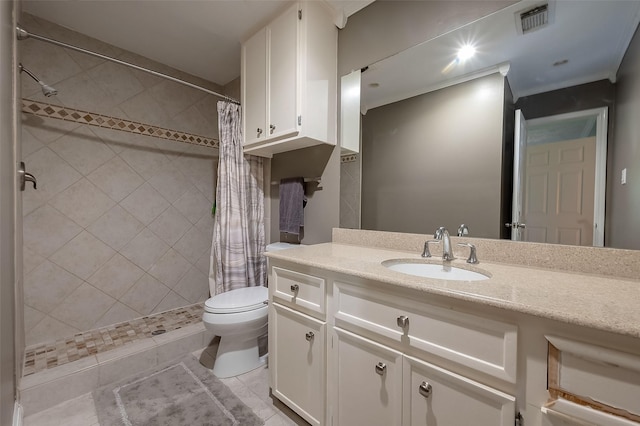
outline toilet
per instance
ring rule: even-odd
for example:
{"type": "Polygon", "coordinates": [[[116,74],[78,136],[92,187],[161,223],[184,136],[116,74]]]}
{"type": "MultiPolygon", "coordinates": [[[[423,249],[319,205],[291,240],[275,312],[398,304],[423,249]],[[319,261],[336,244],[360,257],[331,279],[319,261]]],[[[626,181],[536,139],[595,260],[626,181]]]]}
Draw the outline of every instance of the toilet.
{"type": "MultiPolygon", "coordinates": [[[[265,363],[267,356],[259,357],[258,338],[267,333],[268,319],[268,288],[261,286],[236,289],[222,293],[208,299],[205,303],[203,318],[205,328],[221,338],[220,340],[213,369],[213,373],[219,378],[226,378],[240,375],[259,367],[265,363]]],[[[266,246],[266,251],[274,251],[295,246],[287,243],[275,243],[266,246]]]]}

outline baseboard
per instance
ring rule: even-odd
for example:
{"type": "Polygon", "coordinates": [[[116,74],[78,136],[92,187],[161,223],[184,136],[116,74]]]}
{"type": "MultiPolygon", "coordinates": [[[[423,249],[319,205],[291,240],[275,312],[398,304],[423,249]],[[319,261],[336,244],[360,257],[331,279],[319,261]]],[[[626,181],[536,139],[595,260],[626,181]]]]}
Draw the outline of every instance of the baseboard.
{"type": "Polygon", "coordinates": [[[15,426],[22,426],[23,424],[23,407],[16,401],[14,405],[13,421],[12,425],[15,426]]]}

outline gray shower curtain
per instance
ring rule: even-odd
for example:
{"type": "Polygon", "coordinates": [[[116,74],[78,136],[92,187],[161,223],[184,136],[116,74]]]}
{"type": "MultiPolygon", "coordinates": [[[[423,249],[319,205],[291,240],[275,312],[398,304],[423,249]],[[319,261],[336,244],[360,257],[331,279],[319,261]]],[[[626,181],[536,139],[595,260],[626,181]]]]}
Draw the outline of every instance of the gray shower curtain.
{"type": "Polygon", "coordinates": [[[266,260],[263,255],[265,248],[263,158],[243,154],[241,122],[241,106],[221,100],[218,104],[219,144],[219,158],[215,213],[209,279],[211,296],[234,289],[250,286],[263,286],[266,282],[266,260]]]}

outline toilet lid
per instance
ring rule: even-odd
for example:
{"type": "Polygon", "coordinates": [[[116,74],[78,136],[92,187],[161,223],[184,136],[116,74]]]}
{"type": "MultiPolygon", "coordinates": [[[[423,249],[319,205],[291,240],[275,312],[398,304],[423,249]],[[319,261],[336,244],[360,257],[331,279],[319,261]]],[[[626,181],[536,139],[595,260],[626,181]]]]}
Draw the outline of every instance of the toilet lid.
{"type": "Polygon", "coordinates": [[[268,299],[268,288],[261,286],[248,287],[237,289],[222,293],[208,299],[205,303],[205,311],[212,313],[233,313],[251,311],[265,306],[265,303],[268,299]]]}

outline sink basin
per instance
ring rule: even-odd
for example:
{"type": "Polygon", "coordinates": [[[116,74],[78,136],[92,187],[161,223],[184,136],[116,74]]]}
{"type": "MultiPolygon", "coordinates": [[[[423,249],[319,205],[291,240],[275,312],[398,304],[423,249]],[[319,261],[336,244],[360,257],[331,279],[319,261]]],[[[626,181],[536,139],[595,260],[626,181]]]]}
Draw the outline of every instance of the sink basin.
{"type": "Polygon", "coordinates": [[[422,263],[395,261],[387,261],[382,262],[383,266],[395,271],[411,275],[445,280],[464,281],[477,281],[489,279],[489,276],[482,273],[456,267],[449,266],[445,266],[441,264],[422,263]]]}

